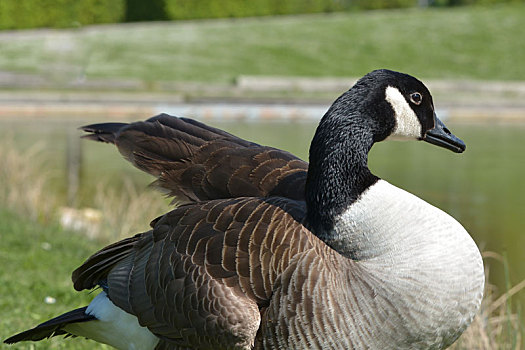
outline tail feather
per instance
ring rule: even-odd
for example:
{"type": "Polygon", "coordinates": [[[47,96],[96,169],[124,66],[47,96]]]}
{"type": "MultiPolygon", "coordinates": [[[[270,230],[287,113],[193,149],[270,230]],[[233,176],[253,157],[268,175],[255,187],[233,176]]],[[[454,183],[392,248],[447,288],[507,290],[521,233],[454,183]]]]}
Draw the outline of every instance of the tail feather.
{"type": "Polygon", "coordinates": [[[45,322],[33,328],[15,335],[5,340],[4,343],[11,344],[23,341],[37,341],[54,336],[61,335],[71,336],[72,335],[63,329],[67,324],[91,321],[97,319],[94,316],[85,314],[87,307],[83,307],[68,312],[45,322]]]}
{"type": "Polygon", "coordinates": [[[82,127],[81,126],[81,130],[91,133],[81,137],[91,140],[105,142],[115,144],[115,139],[119,131],[129,124],[123,123],[102,123],[100,124],[93,124],[82,127]]]}

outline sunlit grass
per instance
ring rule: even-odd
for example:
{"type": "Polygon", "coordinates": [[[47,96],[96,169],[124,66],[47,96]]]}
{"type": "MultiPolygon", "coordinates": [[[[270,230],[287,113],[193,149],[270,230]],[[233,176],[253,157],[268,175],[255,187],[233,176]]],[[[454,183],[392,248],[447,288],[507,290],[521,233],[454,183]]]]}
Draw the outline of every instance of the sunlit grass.
{"type": "Polygon", "coordinates": [[[369,71],[381,67],[410,72],[424,78],[463,78],[525,80],[525,72],[519,62],[525,62],[525,45],[518,45],[519,39],[525,36],[525,3],[489,7],[467,7],[440,9],[417,9],[361,12],[340,14],[273,17],[230,20],[212,20],[89,27],[71,30],[19,32],[0,34],[0,70],[6,70],[40,74],[54,81],[68,81],[87,78],[116,78],[137,79],[154,89],[156,81],[180,81],[230,82],[240,75],[327,76],[360,76],[369,71]]]}
{"type": "MultiPolygon", "coordinates": [[[[54,223],[43,224],[28,220],[26,216],[2,209],[0,204],[0,314],[0,341],[16,333],[35,326],[48,319],[75,308],[87,305],[93,296],[89,292],[78,293],[74,291],[71,281],[71,272],[77,267],[92,253],[101,247],[102,243],[89,240],[81,234],[65,231],[54,223]],[[51,297],[51,303],[46,303],[46,297],[51,297]]],[[[81,339],[69,339],[65,341],[59,337],[38,343],[26,343],[9,346],[0,343],[0,349],[49,349],[78,350],[98,348],[109,349],[81,339]]]]}

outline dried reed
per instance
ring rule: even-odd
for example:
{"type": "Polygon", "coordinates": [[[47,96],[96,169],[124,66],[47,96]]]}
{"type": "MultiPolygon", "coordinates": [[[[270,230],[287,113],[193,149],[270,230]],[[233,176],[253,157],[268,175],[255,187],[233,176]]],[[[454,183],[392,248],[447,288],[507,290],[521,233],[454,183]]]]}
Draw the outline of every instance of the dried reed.
{"type": "MultiPolygon", "coordinates": [[[[487,283],[483,300],[480,311],[470,326],[450,349],[457,350],[465,350],[469,349],[484,350],[518,350],[523,349],[524,324],[519,315],[514,312],[511,304],[512,298],[515,294],[525,289],[525,279],[508,290],[504,294],[499,295],[496,287],[487,283]]],[[[483,253],[484,260],[491,259],[501,262],[506,270],[506,260],[500,255],[496,253],[487,251],[483,253]]],[[[486,268],[486,280],[488,280],[490,270],[486,268]]]]}
{"type": "Polygon", "coordinates": [[[99,185],[96,191],[94,203],[96,208],[102,212],[102,218],[100,234],[103,239],[116,239],[126,237],[149,229],[149,223],[157,217],[165,213],[169,210],[168,200],[157,192],[150,189],[146,190],[140,189],[129,179],[124,179],[124,190],[118,191],[107,185],[99,185]]]}
{"type": "Polygon", "coordinates": [[[44,159],[40,157],[41,152],[43,148],[43,144],[36,144],[25,151],[21,151],[12,146],[14,142],[12,137],[6,137],[0,143],[0,192],[0,205],[18,213],[22,216],[35,220],[47,221],[53,218],[59,201],[59,196],[49,190],[49,185],[53,178],[53,170],[44,168],[44,159]]]}

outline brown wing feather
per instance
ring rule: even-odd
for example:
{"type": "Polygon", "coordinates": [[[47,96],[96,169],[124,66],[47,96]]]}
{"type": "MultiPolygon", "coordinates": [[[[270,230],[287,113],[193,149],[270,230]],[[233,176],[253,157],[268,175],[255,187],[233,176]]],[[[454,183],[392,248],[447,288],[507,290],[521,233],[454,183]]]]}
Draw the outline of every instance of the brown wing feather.
{"type": "Polygon", "coordinates": [[[308,164],[288,152],[252,143],[220,130],[190,119],[173,117],[165,114],[161,114],[146,121],[128,124],[116,123],[107,123],[84,126],[83,130],[90,133],[84,137],[94,140],[114,143],[125,158],[140,169],[158,178],[155,184],[172,196],[183,202],[192,202],[224,198],[233,198],[241,196],[256,196],[260,197],[279,196],[297,200],[304,200],[304,187],[308,164]]]}
{"type": "Polygon", "coordinates": [[[193,347],[198,348],[248,348],[254,344],[261,318],[260,310],[265,308],[270,304],[274,288],[283,271],[296,259],[312,247],[311,236],[300,223],[305,211],[303,203],[281,198],[240,198],[219,200],[182,206],[157,219],[153,230],[112,245],[95,254],[72,274],[76,289],[91,288],[96,279],[107,280],[108,295],[115,304],[138,317],[139,322],[175,348],[193,347]],[[110,259],[114,252],[116,259],[110,259]]]}

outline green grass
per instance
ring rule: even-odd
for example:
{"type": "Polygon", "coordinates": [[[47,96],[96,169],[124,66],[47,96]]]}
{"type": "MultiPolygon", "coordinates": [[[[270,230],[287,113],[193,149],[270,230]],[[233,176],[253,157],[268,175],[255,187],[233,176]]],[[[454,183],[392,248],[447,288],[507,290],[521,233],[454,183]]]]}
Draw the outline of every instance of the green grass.
{"type": "Polygon", "coordinates": [[[525,48],[520,41],[525,35],[525,3],[490,7],[467,7],[440,9],[420,9],[375,11],[341,14],[259,18],[232,20],[213,20],[101,26],[72,30],[13,32],[0,35],[0,70],[35,73],[56,81],[78,78],[133,78],[152,83],[159,81],[203,81],[228,83],[240,75],[327,76],[360,76],[373,69],[382,67],[405,71],[426,78],[462,78],[514,80],[525,79],[525,48]]]}
{"type": "MultiPolygon", "coordinates": [[[[0,208],[0,278],[0,337],[2,341],[9,336],[34,326],[63,312],[86,305],[94,297],[87,292],[78,293],[74,291],[70,277],[73,270],[77,267],[92,253],[101,248],[102,244],[91,241],[77,233],[68,232],[61,229],[56,225],[40,225],[0,208]],[[48,296],[55,298],[57,303],[47,305],[44,300],[48,296]]],[[[12,346],[0,345],[0,349],[93,349],[95,343],[77,339],[62,340],[60,336],[50,340],[37,343],[24,343],[12,346]]]]}

